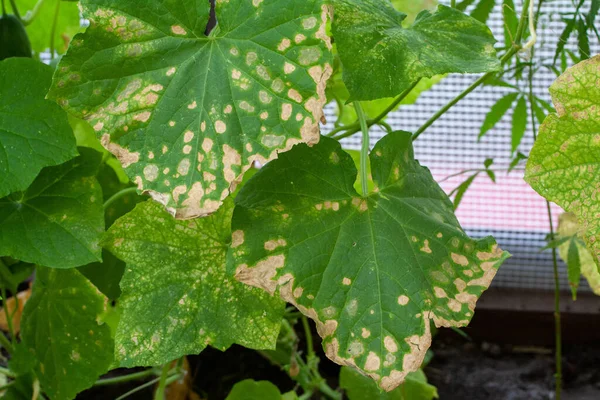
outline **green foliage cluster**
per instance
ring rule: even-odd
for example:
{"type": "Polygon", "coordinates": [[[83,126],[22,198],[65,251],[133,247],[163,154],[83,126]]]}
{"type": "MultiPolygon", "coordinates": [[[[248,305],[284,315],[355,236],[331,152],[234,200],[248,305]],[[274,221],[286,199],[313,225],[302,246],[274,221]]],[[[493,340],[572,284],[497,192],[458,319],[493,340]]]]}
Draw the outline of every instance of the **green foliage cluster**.
{"type": "MultiPolygon", "coordinates": [[[[388,113],[409,102],[449,73],[484,73],[462,96],[484,83],[511,89],[490,111],[481,130],[481,138],[514,106],[512,135],[513,169],[525,156],[517,152],[530,115],[545,123],[528,165],[528,181],[543,194],[579,215],[587,242],[597,257],[596,197],[580,188],[596,189],[593,153],[586,153],[585,168],[572,168],[573,153],[597,144],[597,94],[587,88],[597,82],[597,59],[592,59],[565,75],[554,88],[559,116],[546,117],[553,107],[502,78],[513,61],[515,76],[530,66],[513,57],[523,48],[529,0],[519,18],[512,0],[503,0],[507,42],[500,48],[485,23],[496,2],[480,0],[469,17],[464,11],[475,2],[466,0],[453,7],[424,2],[373,0],[235,0],[210,2],[141,0],[80,0],[79,5],[90,26],[81,33],[76,2],[44,0],[0,0],[0,270],[0,285],[10,332],[0,340],[11,361],[0,372],[11,379],[2,390],[5,398],[67,400],[90,387],[129,379],[97,379],[113,368],[152,367],[129,377],[155,377],[139,388],[158,383],[155,399],[163,399],[165,386],[185,376],[182,358],[211,346],[223,350],[235,343],[256,350],[288,372],[302,390],[283,394],[270,382],[240,381],[227,399],[305,399],[318,393],[334,400],[342,397],[321,378],[307,318],[314,320],[328,358],[341,365],[340,385],[349,399],[434,399],[438,393],[420,370],[431,342],[432,326],[460,328],[470,322],[478,299],[508,254],[499,249],[493,238],[471,239],[462,229],[453,211],[480,172],[495,181],[492,159],[457,189],[454,204],[414,156],[412,141],[462,97],[438,112],[418,133],[395,132],[384,122],[388,113]],[[32,281],[31,294],[17,330],[7,302],[32,281]],[[338,103],[339,118],[328,138],[319,133],[326,102],[338,103]],[[337,140],[362,131],[362,152],[345,152],[337,140]],[[371,151],[368,132],[374,124],[390,131],[371,151]],[[307,356],[299,352],[294,324],[300,320],[305,330],[307,356]],[[47,48],[54,60],[49,67],[35,59],[47,48]],[[212,10],[218,25],[206,32],[212,10]],[[257,172],[254,163],[267,164],[257,172]]],[[[581,32],[592,32],[598,1],[586,16],[577,11],[569,25],[577,26],[582,57],[590,52],[581,32]]]]}

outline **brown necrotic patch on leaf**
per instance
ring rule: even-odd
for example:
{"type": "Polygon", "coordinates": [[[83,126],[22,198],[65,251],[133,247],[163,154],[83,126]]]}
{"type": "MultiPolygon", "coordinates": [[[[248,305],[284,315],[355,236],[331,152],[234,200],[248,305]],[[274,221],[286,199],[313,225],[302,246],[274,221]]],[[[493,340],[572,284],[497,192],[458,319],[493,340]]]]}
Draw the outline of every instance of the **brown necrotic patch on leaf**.
{"type": "Polygon", "coordinates": [[[332,72],[330,39],[325,33],[330,11],[320,0],[293,0],[286,6],[290,12],[282,13],[277,2],[260,2],[257,7],[245,0],[217,2],[215,10],[221,27],[219,34],[207,37],[199,26],[208,21],[209,3],[190,11],[179,4],[150,0],[143,9],[135,0],[122,0],[117,6],[109,0],[82,0],[82,11],[92,22],[84,34],[79,36],[61,62],[49,95],[69,111],[90,121],[105,145],[122,161],[127,173],[143,192],[149,193],[179,219],[189,219],[214,213],[255,161],[265,164],[299,143],[316,144],[319,140],[319,124],[323,119],[326,83],[332,72]],[[236,28],[242,24],[247,28],[241,36],[236,28]]]}

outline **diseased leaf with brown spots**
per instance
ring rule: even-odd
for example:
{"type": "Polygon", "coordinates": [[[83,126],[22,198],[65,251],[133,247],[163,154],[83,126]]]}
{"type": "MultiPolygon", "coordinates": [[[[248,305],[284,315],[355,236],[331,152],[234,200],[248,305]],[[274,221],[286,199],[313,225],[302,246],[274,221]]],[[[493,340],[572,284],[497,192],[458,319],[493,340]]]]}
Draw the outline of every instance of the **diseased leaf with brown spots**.
{"type": "Polygon", "coordinates": [[[188,354],[197,354],[208,345],[224,350],[235,343],[251,348],[262,349],[273,349],[279,332],[284,304],[281,300],[258,289],[241,284],[226,273],[226,256],[231,236],[230,223],[234,202],[228,198],[218,212],[206,218],[178,222],[159,205],[151,201],[139,204],[133,211],[118,220],[108,231],[105,239],[106,247],[127,264],[121,284],[122,294],[119,300],[122,312],[116,335],[116,356],[121,366],[159,365],[188,354]]]}
{"type": "Polygon", "coordinates": [[[375,186],[369,197],[361,197],[353,187],[357,173],[353,160],[334,139],[324,138],[312,148],[302,144],[265,166],[241,190],[237,197],[232,223],[232,243],[228,259],[228,268],[235,272],[238,280],[278,294],[316,322],[327,356],[339,364],[353,367],[372,377],[384,389],[389,391],[401,384],[407,374],[418,369],[431,342],[430,320],[438,326],[465,326],[471,319],[477,299],[489,285],[500,264],[509,255],[500,250],[492,238],[473,240],[464,233],[454,215],[452,203],[427,170],[414,160],[411,135],[404,132],[396,132],[383,138],[371,153],[371,170],[375,186]]]}
{"type": "Polygon", "coordinates": [[[557,204],[568,212],[572,212],[576,215],[581,226],[586,243],[593,255],[596,263],[600,264],[600,138],[600,55],[578,64],[567,71],[551,86],[550,90],[558,114],[550,114],[541,126],[538,138],[530,154],[526,170],[525,179],[537,192],[548,200],[557,204]]]}
{"type": "Polygon", "coordinates": [[[83,15],[92,22],[86,32],[75,37],[69,50],[60,63],[49,95],[70,112],[89,121],[101,138],[103,144],[120,159],[128,174],[141,190],[148,192],[178,218],[184,219],[207,215],[216,211],[255,160],[266,162],[300,142],[313,144],[319,141],[319,123],[325,98],[325,83],[331,73],[329,40],[325,33],[328,9],[321,0],[239,0],[217,1],[216,10],[218,25],[209,35],[205,35],[210,6],[209,1],[109,0],[82,0],[83,15]]]}

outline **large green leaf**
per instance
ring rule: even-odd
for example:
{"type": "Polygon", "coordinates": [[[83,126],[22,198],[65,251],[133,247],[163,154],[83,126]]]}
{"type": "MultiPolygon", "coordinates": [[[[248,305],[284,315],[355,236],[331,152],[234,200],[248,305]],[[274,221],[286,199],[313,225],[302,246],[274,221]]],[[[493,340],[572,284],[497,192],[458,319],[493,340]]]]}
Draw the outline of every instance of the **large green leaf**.
{"type": "Polygon", "coordinates": [[[56,268],[71,268],[101,260],[100,236],[104,230],[104,222],[101,187],[95,177],[101,158],[100,152],[85,148],[79,148],[81,156],[58,166],[45,168],[25,192],[19,192],[0,199],[0,256],[9,256],[23,261],[56,268]]]}
{"type": "Polygon", "coordinates": [[[335,140],[324,138],[312,149],[305,145],[299,145],[262,169],[243,187],[238,196],[232,222],[233,237],[227,267],[235,271],[238,280],[271,293],[279,292],[281,297],[315,320],[328,357],[338,363],[356,368],[371,376],[387,391],[400,385],[407,374],[418,369],[430,344],[430,319],[438,326],[465,326],[471,319],[478,296],[488,287],[500,264],[507,255],[499,250],[492,237],[474,241],[464,233],[454,215],[452,203],[433,179],[429,171],[414,160],[410,133],[398,132],[385,136],[371,152],[371,168],[375,188],[367,198],[360,197],[353,187],[357,175],[353,160],[335,140]]]}
{"type": "Polygon", "coordinates": [[[283,310],[283,302],[261,291],[242,284],[226,274],[226,255],[231,236],[230,225],[233,201],[228,199],[218,212],[210,217],[188,221],[177,221],[157,204],[150,201],[138,205],[135,210],[117,221],[108,231],[105,241],[108,249],[128,264],[121,283],[122,294],[120,302],[122,313],[116,337],[116,355],[122,366],[154,365],[164,363],[183,355],[200,353],[208,344],[223,350],[235,342],[250,348],[275,348],[283,310]]]}
{"type": "Polygon", "coordinates": [[[406,378],[405,382],[399,387],[389,392],[381,392],[381,389],[370,379],[359,373],[355,370],[347,367],[343,367],[340,372],[340,386],[344,389],[349,400],[428,400],[432,400],[438,397],[437,388],[427,383],[426,377],[422,370],[410,373],[406,378]]]}
{"type": "Polygon", "coordinates": [[[99,325],[97,320],[106,308],[107,300],[87,279],[76,270],[60,270],[38,267],[31,297],[25,307],[22,323],[22,341],[36,361],[35,371],[44,392],[48,394],[52,400],[69,400],[75,398],[76,394],[92,385],[100,375],[107,371],[113,359],[113,343],[108,325],[99,325]]]}
{"type": "MultiPolygon", "coordinates": [[[[33,50],[40,53],[50,48],[51,40],[54,40],[54,48],[58,53],[62,53],[66,50],[71,37],[81,30],[80,16],[77,2],[61,0],[44,0],[39,6],[36,17],[31,24],[27,26],[27,32],[30,39],[33,50]],[[56,13],[56,27],[53,29],[55,15],[56,13]]],[[[33,11],[40,0],[16,0],[17,6],[23,17],[29,11],[33,11]]]]}
{"type": "Polygon", "coordinates": [[[571,67],[550,88],[558,114],[550,114],[541,126],[538,138],[530,154],[525,176],[526,181],[541,195],[550,201],[554,202],[567,211],[575,213],[584,233],[585,240],[597,263],[600,261],[600,199],[598,195],[600,188],[600,181],[598,177],[600,170],[600,87],[597,83],[600,78],[600,55],[571,67]]]}
{"type": "Polygon", "coordinates": [[[84,16],[92,21],[85,34],[78,35],[59,65],[50,96],[72,113],[89,121],[102,139],[102,143],[120,159],[128,174],[141,190],[149,192],[179,218],[203,216],[215,211],[255,160],[266,162],[299,142],[316,143],[319,139],[319,123],[325,98],[325,83],[331,72],[329,42],[325,32],[327,9],[320,0],[239,0],[217,1],[216,12],[219,24],[207,37],[204,33],[209,15],[209,2],[142,0],[81,0],[84,16]]]}
{"type": "Polygon", "coordinates": [[[43,167],[56,165],[67,161],[77,155],[74,137],[65,113],[55,103],[44,99],[52,81],[52,68],[28,58],[11,58],[0,62],[0,198],[13,192],[25,190],[35,178],[43,167]]]}
{"type": "Polygon", "coordinates": [[[394,9],[388,0],[333,0],[335,11],[335,18],[333,24],[333,34],[344,70],[344,81],[351,95],[349,101],[360,100],[371,100],[387,97],[393,97],[406,89],[419,78],[454,72],[465,73],[478,73],[498,70],[500,66],[493,46],[495,41],[489,29],[483,24],[455,9],[440,5],[435,13],[425,11],[420,14],[412,26],[405,28],[401,25],[406,16],[394,9]]]}

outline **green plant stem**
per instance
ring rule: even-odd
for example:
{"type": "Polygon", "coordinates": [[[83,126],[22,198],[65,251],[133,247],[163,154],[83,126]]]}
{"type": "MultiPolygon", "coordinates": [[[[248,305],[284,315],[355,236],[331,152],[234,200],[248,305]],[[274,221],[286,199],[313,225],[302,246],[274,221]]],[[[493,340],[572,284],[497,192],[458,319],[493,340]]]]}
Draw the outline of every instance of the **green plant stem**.
{"type": "Polygon", "coordinates": [[[15,1],[16,0],[10,0],[10,3],[14,14],[20,21],[21,19],[21,17],[15,1]]]}
{"type": "Polygon", "coordinates": [[[523,37],[527,23],[529,9],[530,1],[532,0],[525,0],[522,8],[518,26],[514,41],[514,45],[518,46],[520,43],[523,37]]]}
{"type": "Polygon", "coordinates": [[[13,347],[11,343],[1,331],[0,334],[0,345],[8,352],[6,353],[12,354],[13,350],[13,347]]]}
{"type": "Polygon", "coordinates": [[[472,92],[487,80],[487,79],[496,74],[496,72],[491,73],[487,73],[478,79],[460,94],[448,103],[437,112],[418,129],[414,134],[412,138],[413,142],[415,140],[427,129],[443,115],[451,108],[472,92]]]}
{"type": "Polygon", "coordinates": [[[15,374],[13,372],[6,368],[2,367],[0,367],[0,374],[10,378],[15,378],[15,374]]]}
{"type": "Polygon", "coordinates": [[[354,106],[360,123],[362,134],[362,142],[360,160],[360,168],[362,188],[362,193],[365,198],[368,194],[368,180],[367,169],[368,155],[370,148],[370,143],[369,130],[363,109],[359,102],[354,102],[354,106]]]}
{"type": "Polygon", "coordinates": [[[308,320],[306,316],[302,314],[301,317],[303,327],[305,335],[306,344],[307,352],[307,358],[309,362],[316,357],[314,349],[312,334],[308,320]]]}
{"type": "Polygon", "coordinates": [[[362,143],[360,161],[360,169],[362,188],[363,195],[365,198],[368,194],[368,176],[367,169],[368,155],[370,147],[369,138],[369,131],[363,109],[359,102],[353,102],[356,111],[361,128],[362,134],[362,143]]]}
{"type": "Polygon", "coordinates": [[[478,168],[463,170],[459,172],[449,175],[442,179],[437,182],[440,183],[447,181],[452,178],[463,175],[469,173],[482,172],[491,171],[495,173],[498,172],[524,171],[524,169],[515,167],[509,170],[509,168],[497,169],[492,169],[478,168]]]}
{"type": "Polygon", "coordinates": [[[52,61],[55,57],[55,35],[57,27],[58,22],[58,18],[60,10],[61,1],[57,1],[56,4],[53,20],[52,25],[50,37],[50,52],[52,61]]]}
{"type": "Polygon", "coordinates": [[[302,395],[297,398],[300,400],[309,400],[311,399],[313,395],[313,391],[305,391],[302,395]]]}
{"type": "Polygon", "coordinates": [[[105,211],[114,203],[120,198],[132,193],[137,193],[137,187],[128,187],[116,193],[108,199],[104,203],[103,207],[105,211]]]}
{"type": "MultiPolygon", "coordinates": [[[[367,121],[367,125],[370,127],[374,125],[379,124],[389,113],[399,106],[399,105],[412,91],[416,87],[420,81],[419,79],[403,92],[383,111],[379,115],[374,118],[367,121]]],[[[331,131],[327,136],[332,137],[338,140],[347,137],[351,136],[362,128],[360,126],[360,121],[356,121],[356,122],[350,125],[339,127],[331,131]],[[334,136],[338,133],[343,131],[348,131],[343,134],[338,136],[334,136]]]]}
{"type": "Polygon", "coordinates": [[[155,393],[154,400],[164,400],[165,396],[164,397],[165,392],[166,384],[170,369],[170,363],[166,363],[163,367],[158,386],[155,393]]]}
{"type": "Polygon", "coordinates": [[[1,0],[2,9],[2,13],[3,17],[6,16],[6,11],[5,0],[1,0]]]}
{"type": "Polygon", "coordinates": [[[14,331],[12,318],[9,311],[7,303],[7,297],[6,290],[3,286],[0,290],[2,297],[3,307],[6,318],[9,331],[13,345],[13,347],[16,342],[16,340],[14,331]]]}
{"type": "Polygon", "coordinates": [[[323,380],[320,384],[319,387],[320,392],[324,394],[326,396],[333,400],[342,400],[342,394],[334,390],[323,380]]]}
{"type": "Polygon", "coordinates": [[[157,370],[153,369],[146,370],[130,374],[111,378],[107,378],[98,380],[94,385],[94,387],[104,386],[123,383],[136,380],[140,380],[150,376],[156,375],[156,371],[157,370]]]}
{"type": "MultiPolygon", "coordinates": [[[[162,377],[158,377],[141,385],[129,391],[114,400],[122,400],[132,395],[153,385],[160,381],[162,377]]],[[[165,380],[165,386],[167,386],[181,377],[181,373],[176,373],[165,380]]]]}

